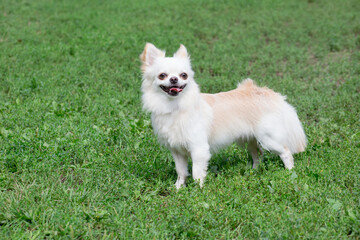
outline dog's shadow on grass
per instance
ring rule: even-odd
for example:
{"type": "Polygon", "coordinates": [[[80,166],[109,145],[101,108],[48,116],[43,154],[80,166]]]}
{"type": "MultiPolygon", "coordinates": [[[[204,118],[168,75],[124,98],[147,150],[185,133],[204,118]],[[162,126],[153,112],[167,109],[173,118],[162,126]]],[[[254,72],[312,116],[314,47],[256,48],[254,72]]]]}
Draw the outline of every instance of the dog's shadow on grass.
{"type": "Polygon", "coordinates": [[[247,155],[245,151],[241,151],[241,153],[232,153],[230,154],[225,152],[221,152],[214,155],[211,160],[209,164],[208,171],[209,173],[213,173],[215,177],[218,175],[223,174],[233,169],[238,169],[241,175],[243,175],[246,170],[250,167],[249,161],[251,161],[247,155]]]}
{"type": "MultiPolygon", "coordinates": [[[[212,173],[216,176],[220,174],[224,174],[228,172],[233,170],[237,172],[241,175],[243,175],[252,168],[252,158],[247,150],[237,147],[232,147],[228,150],[219,152],[218,154],[213,155],[212,160],[211,160],[208,168],[208,172],[212,173]]],[[[260,161],[260,165],[255,169],[260,172],[258,173],[269,170],[273,166],[279,167],[279,168],[283,167],[282,161],[280,159],[277,155],[270,152],[265,151],[263,157],[260,161]]]]}

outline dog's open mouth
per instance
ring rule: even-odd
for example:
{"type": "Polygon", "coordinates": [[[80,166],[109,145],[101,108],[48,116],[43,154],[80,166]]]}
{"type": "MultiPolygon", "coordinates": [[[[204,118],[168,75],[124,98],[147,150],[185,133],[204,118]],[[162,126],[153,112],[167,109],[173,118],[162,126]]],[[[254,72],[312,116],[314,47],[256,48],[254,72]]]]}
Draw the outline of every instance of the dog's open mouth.
{"type": "Polygon", "coordinates": [[[181,86],[175,86],[177,85],[167,87],[163,85],[160,85],[160,88],[165,92],[172,96],[177,96],[180,92],[184,91],[183,90],[186,86],[186,84],[185,84],[181,86]]]}

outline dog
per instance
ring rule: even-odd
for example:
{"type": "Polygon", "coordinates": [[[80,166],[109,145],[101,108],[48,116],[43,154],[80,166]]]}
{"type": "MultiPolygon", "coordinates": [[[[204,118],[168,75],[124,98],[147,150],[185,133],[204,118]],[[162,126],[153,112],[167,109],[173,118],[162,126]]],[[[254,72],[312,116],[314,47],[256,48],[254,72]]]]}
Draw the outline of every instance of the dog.
{"type": "Polygon", "coordinates": [[[285,97],[266,87],[259,87],[250,79],[243,80],[234,90],[212,94],[201,93],[198,85],[195,81],[189,55],[185,46],[181,45],[172,57],[165,57],[165,51],[156,48],[152,43],[146,43],[144,50],[140,56],[142,75],[142,82],[141,86],[143,109],[151,113],[151,117],[153,129],[158,138],[159,142],[169,148],[174,159],[178,177],[175,185],[177,189],[185,185],[188,174],[188,164],[187,160],[190,156],[192,160],[192,177],[203,186],[207,171],[209,161],[212,153],[233,143],[241,145],[247,144],[247,148],[251,155],[254,169],[259,163],[259,151],[261,159],[263,152],[262,148],[275,153],[280,156],[286,168],[291,169],[295,166],[292,154],[304,151],[307,143],[306,137],[301,123],[294,108],[287,102],[285,97]]]}

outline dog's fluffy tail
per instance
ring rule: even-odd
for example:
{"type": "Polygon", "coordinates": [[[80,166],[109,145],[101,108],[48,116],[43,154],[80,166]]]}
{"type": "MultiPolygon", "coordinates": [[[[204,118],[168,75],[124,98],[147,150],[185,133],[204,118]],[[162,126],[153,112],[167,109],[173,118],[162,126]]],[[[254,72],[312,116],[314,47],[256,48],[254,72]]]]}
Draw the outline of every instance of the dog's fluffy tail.
{"type": "Polygon", "coordinates": [[[307,143],[306,137],[300,121],[294,108],[284,100],[283,103],[279,110],[273,113],[268,115],[261,120],[255,133],[256,138],[264,149],[275,152],[280,154],[283,153],[284,149],[288,149],[292,154],[302,152],[304,151],[307,143]]]}
{"type": "Polygon", "coordinates": [[[282,114],[284,127],[286,131],[287,135],[285,144],[293,154],[296,153],[303,152],[305,149],[307,144],[307,140],[301,123],[296,112],[296,111],[290,104],[286,103],[284,107],[284,113],[282,114]]]}

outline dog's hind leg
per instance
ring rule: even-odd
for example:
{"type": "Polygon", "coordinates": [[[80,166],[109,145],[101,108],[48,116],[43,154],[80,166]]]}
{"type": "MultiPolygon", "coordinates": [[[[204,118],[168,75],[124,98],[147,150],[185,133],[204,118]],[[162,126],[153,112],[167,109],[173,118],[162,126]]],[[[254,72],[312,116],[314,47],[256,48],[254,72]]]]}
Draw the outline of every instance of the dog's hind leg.
{"type": "Polygon", "coordinates": [[[175,185],[177,189],[182,188],[180,187],[185,186],[187,176],[189,175],[188,171],[188,167],[187,156],[180,153],[176,151],[171,151],[175,162],[176,170],[178,177],[176,182],[175,185]]]}
{"type": "Polygon", "coordinates": [[[257,141],[255,139],[248,141],[248,145],[247,148],[251,155],[252,159],[252,167],[255,168],[259,165],[259,154],[258,154],[260,151],[260,160],[261,160],[263,156],[263,152],[260,146],[258,146],[257,141]]]}
{"type": "Polygon", "coordinates": [[[287,169],[292,170],[290,169],[294,168],[294,160],[292,155],[290,151],[287,147],[284,147],[283,151],[280,155],[280,157],[284,164],[287,169]]]}
{"type": "Polygon", "coordinates": [[[284,146],[280,143],[276,141],[272,138],[269,136],[265,137],[263,137],[260,142],[261,145],[266,149],[270,151],[274,152],[279,155],[284,164],[286,168],[290,170],[293,168],[294,168],[294,160],[291,152],[288,147],[284,146]]]}

